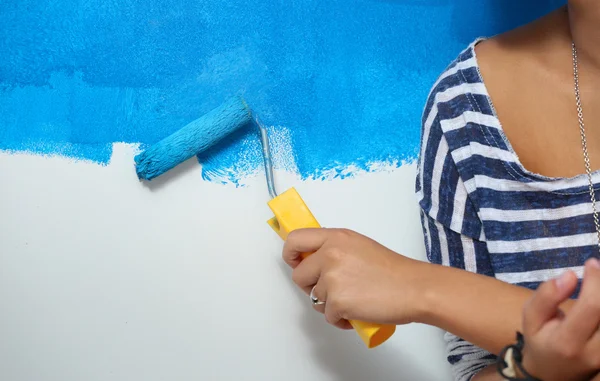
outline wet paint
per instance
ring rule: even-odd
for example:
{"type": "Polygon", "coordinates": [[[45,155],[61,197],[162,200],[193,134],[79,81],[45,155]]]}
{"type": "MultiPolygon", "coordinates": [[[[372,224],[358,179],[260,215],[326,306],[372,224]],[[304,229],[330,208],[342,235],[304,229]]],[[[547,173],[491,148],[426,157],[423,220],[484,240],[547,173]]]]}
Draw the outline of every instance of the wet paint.
{"type": "MultiPolygon", "coordinates": [[[[7,0],[0,7],[0,149],[70,157],[108,164],[113,142],[139,143],[144,147],[158,141],[237,94],[242,95],[265,124],[270,126],[278,151],[274,158],[277,167],[296,170],[302,177],[343,177],[386,164],[395,165],[415,160],[418,150],[421,111],[430,87],[445,66],[474,38],[497,33],[528,21],[564,3],[560,1],[461,1],[437,0],[409,1],[282,1],[250,2],[237,0],[221,1],[142,0],[90,2],[71,1],[7,0]]],[[[204,177],[213,181],[234,182],[260,169],[261,163],[258,133],[249,130],[202,157],[204,177]]]]}

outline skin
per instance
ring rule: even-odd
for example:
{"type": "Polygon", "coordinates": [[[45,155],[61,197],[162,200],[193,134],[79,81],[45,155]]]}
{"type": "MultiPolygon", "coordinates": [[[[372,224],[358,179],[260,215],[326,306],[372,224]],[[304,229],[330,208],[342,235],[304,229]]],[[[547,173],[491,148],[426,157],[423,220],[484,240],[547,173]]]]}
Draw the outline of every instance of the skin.
{"type": "MultiPolygon", "coordinates": [[[[300,229],[291,233],[284,246],[283,259],[293,269],[292,276],[294,282],[307,293],[315,286],[315,295],[327,303],[314,307],[329,323],[343,329],[349,329],[348,319],[396,324],[421,323],[435,326],[452,333],[492,353],[499,353],[504,346],[514,342],[515,330],[523,331],[523,307],[527,306],[525,316],[538,316],[536,324],[528,325],[526,339],[539,344],[529,348],[538,354],[525,356],[538,361],[554,360],[545,363],[545,372],[565,359],[587,375],[593,372],[586,354],[590,347],[579,346],[572,354],[548,343],[552,335],[567,336],[561,325],[548,317],[553,308],[569,319],[573,316],[574,327],[587,312],[572,300],[565,298],[548,299],[547,287],[557,287],[555,283],[546,284],[536,292],[499,281],[493,278],[407,258],[354,231],[325,229],[300,229]],[[315,253],[303,260],[300,253],[315,253]],[[572,362],[574,356],[586,360],[572,362]]],[[[526,26],[480,43],[476,49],[481,71],[506,134],[524,166],[530,171],[552,177],[571,177],[584,173],[574,96],[571,48],[571,39],[577,44],[579,56],[580,86],[586,126],[595,126],[600,121],[600,95],[595,91],[600,81],[600,6],[595,0],[571,0],[567,7],[526,26]]],[[[587,127],[586,132],[592,170],[600,169],[600,129],[587,127]]],[[[475,376],[474,381],[503,380],[491,366],[475,376]]],[[[543,369],[534,363],[525,363],[533,369],[543,369]]]]}
{"type": "MultiPolygon", "coordinates": [[[[600,263],[596,258],[586,261],[584,278],[580,296],[568,313],[561,310],[559,305],[573,294],[577,285],[577,276],[569,270],[557,279],[543,283],[523,307],[523,333],[526,339],[523,353],[524,357],[523,367],[533,376],[544,381],[569,381],[600,380],[600,374],[597,373],[600,368],[600,332],[598,328],[600,321],[600,300],[597,296],[600,291],[600,263]]],[[[493,366],[478,374],[477,379],[502,380],[493,366]]],[[[519,371],[517,376],[523,376],[519,371]]]]}
{"type": "Polygon", "coordinates": [[[586,126],[586,134],[592,170],[600,169],[600,143],[600,129],[593,127],[600,119],[600,95],[596,90],[600,80],[600,51],[596,48],[600,42],[600,6],[582,0],[569,2],[569,10],[563,8],[533,23],[481,43],[476,48],[480,69],[505,133],[524,167],[530,171],[550,177],[573,177],[584,173],[581,141],[575,103],[571,39],[577,44],[578,54],[581,98],[586,126]]]}
{"type": "Polygon", "coordinates": [[[564,381],[589,380],[600,368],[600,332],[598,328],[600,321],[600,300],[597,295],[600,290],[600,263],[596,258],[586,262],[581,294],[571,310],[566,314],[559,309],[560,303],[573,294],[577,285],[577,276],[569,271],[554,281],[546,282],[540,286],[534,295],[525,305],[523,317],[523,333],[528,340],[524,352],[524,367],[538,378],[548,381],[560,380],[564,381]],[[546,366],[553,363],[552,367],[546,366]]]}

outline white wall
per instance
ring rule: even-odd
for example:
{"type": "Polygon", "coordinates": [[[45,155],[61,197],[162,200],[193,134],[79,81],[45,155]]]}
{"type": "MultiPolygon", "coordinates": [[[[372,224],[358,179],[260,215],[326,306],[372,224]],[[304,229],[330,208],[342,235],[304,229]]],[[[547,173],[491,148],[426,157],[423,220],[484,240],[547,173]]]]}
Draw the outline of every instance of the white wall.
{"type": "MultiPolygon", "coordinates": [[[[451,380],[440,331],[421,325],[400,326],[392,339],[377,349],[367,350],[353,331],[338,331],[312,310],[308,298],[294,287],[280,257],[281,242],[265,223],[271,216],[266,203],[268,196],[263,176],[250,179],[244,189],[202,181],[200,167],[193,159],[160,179],[150,188],[137,181],[133,166],[134,148],[117,143],[111,164],[105,167],[67,159],[0,153],[0,379],[9,381],[254,380],[324,381],[451,380]]],[[[413,189],[415,165],[406,165],[394,171],[368,174],[345,180],[300,182],[289,174],[276,172],[279,190],[295,185],[322,225],[355,229],[410,257],[424,259],[423,241],[413,189]]]]}

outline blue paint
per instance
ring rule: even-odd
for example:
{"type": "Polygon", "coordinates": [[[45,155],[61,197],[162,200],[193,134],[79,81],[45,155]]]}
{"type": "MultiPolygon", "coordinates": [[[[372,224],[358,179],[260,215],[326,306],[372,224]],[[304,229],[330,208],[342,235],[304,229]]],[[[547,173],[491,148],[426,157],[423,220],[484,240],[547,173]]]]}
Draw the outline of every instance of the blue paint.
{"type": "MultiPolygon", "coordinates": [[[[432,82],[454,56],[477,36],[494,34],[528,21],[556,7],[565,1],[467,0],[276,1],[252,2],[237,0],[220,1],[144,0],[85,2],[70,0],[4,0],[0,8],[0,149],[62,155],[108,163],[113,141],[152,145],[217,106],[232,95],[241,94],[266,125],[284,126],[290,130],[296,163],[303,178],[320,176],[327,170],[338,170],[351,164],[364,169],[374,162],[411,161],[417,156],[421,110],[432,82]]],[[[201,158],[206,178],[231,181],[261,166],[258,135],[249,130],[201,158]]]]}
{"type": "Polygon", "coordinates": [[[137,175],[140,179],[151,180],[196,155],[200,155],[236,132],[240,128],[253,124],[251,111],[241,97],[233,97],[221,105],[183,127],[142,152],[134,157],[137,175]]]}

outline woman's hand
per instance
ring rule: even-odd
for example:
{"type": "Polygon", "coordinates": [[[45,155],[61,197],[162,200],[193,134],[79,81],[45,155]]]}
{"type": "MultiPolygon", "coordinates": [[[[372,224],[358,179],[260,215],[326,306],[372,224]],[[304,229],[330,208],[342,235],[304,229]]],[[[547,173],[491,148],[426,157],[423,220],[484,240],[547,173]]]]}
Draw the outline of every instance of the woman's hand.
{"type": "MultiPolygon", "coordinates": [[[[590,380],[600,369],[600,262],[594,258],[586,262],[583,284],[579,297],[567,314],[563,313],[559,308],[559,304],[571,296],[577,285],[577,278],[573,272],[567,272],[558,279],[546,282],[539,287],[524,308],[523,325],[523,333],[525,340],[523,367],[530,374],[545,381],[558,380],[562,381],[579,380],[590,380]]],[[[598,376],[592,379],[597,380],[598,376]]]]}
{"type": "Polygon", "coordinates": [[[283,251],[283,259],[293,270],[292,280],[308,295],[315,285],[314,296],[326,303],[313,306],[318,311],[324,314],[329,323],[343,329],[351,329],[348,319],[385,324],[402,324],[415,321],[419,312],[418,281],[419,269],[426,264],[397,254],[374,241],[353,231],[321,228],[322,229],[304,229],[293,231],[286,240],[283,251]],[[303,260],[302,253],[314,253],[303,260]]]}

